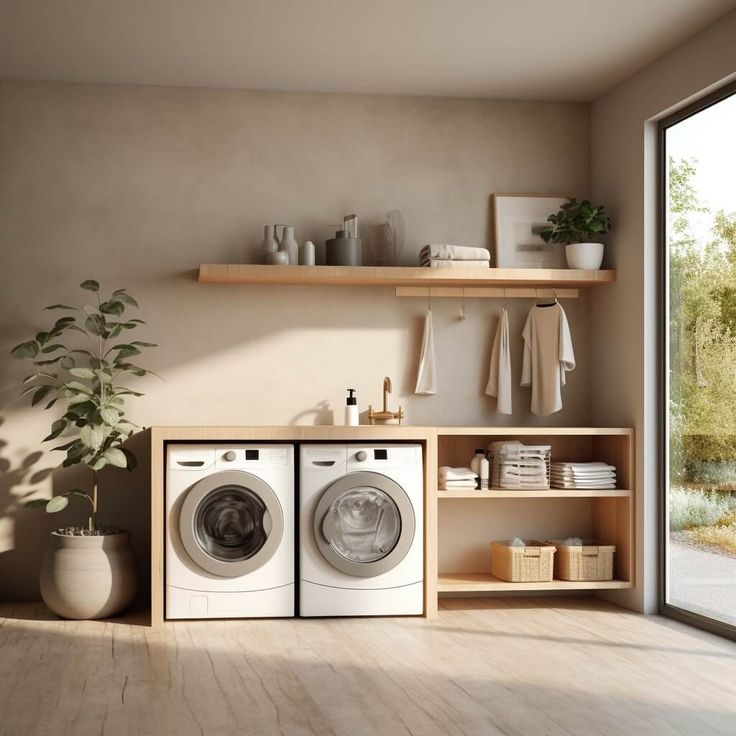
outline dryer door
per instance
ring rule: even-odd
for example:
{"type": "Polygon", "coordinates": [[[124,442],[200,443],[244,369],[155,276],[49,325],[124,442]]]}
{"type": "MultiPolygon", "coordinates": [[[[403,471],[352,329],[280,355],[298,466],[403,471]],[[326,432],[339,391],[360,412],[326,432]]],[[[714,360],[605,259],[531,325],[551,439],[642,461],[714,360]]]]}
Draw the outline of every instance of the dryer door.
{"type": "Polygon", "coordinates": [[[240,471],[223,471],[207,477],[194,484],[184,498],[179,519],[180,533],[183,545],[194,563],[207,572],[222,577],[238,577],[254,571],[266,563],[275,553],[283,537],[284,519],[282,507],[273,489],[263,480],[249,473],[240,471]]]}
{"type": "Polygon", "coordinates": [[[314,515],[314,536],[321,553],[332,566],[345,573],[358,577],[371,577],[388,572],[402,561],[411,547],[415,532],[415,515],[408,494],[393,480],[376,472],[358,472],[344,476],[328,486],[319,499],[314,515]]]}

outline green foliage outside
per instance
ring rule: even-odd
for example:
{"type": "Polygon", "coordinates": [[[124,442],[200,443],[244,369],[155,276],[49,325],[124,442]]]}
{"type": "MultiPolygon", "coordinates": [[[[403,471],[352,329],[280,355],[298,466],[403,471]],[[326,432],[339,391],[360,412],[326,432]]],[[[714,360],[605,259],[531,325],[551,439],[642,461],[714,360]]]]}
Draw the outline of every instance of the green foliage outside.
{"type": "Polygon", "coordinates": [[[671,480],[673,484],[696,484],[703,479],[695,477],[704,464],[736,461],[736,213],[710,212],[706,204],[699,200],[693,182],[696,171],[695,161],[669,159],[669,172],[670,344],[670,380],[671,480]],[[710,218],[710,236],[707,243],[698,242],[692,216],[710,218]]]}

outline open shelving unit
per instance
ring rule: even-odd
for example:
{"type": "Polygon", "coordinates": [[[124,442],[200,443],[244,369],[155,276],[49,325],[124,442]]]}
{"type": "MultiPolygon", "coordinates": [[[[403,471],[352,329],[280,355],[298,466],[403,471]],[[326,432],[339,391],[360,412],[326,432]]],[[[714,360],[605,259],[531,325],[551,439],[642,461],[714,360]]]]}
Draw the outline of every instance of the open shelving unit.
{"type": "Polygon", "coordinates": [[[460,498],[464,499],[519,498],[594,498],[617,497],[630,497],[633,491],[626,489],[602,489],[568,490],[555,489],[543,490],[517,490],[499,489],[477,490],[450,490],[438,489],[437,496],[439,500],[460,498]]]}
{"type": "Polygon", "coordinates": [[[434,497],[437,510],[436,589],[439,596],[480,595],[526,591],[598,591],[631,588],[634,584],[634,507],[635,503],[634,442],[633,430],[626,428],[543,427],[505,428],[452,427],[437,429],[437,465],[466,466],[477,448],[486,448],[490,442],[515,439],[525,443],[552,445],[552,461],[604,461],[616,466],[618,487],[614,489],[566,490],[437,490],[434,497]],[[514,583],[503,581],[490,574],[490,541],[513,537],[540,539],[561,538],[569,536],[594,537],[616,545],[613,580],[590,582],[553,581],[538,583],[514,583]]]}
{"type": "Polygon", "coordinates": [[[502,592],[523,591],[559,591],[582,590],[605,590],[630,588],[631,582],[619,580],[605,581],[581,582],[554,580],[550,582],[530,583],[517,583],[501,580],[488,573],[454,573],[450,574],[439,574],[438,579],[438,593],[502,592]]]}
{"type": "Polygon", "coordinates": [[[239,264],[201,264],[198,273],[198,281],[202,283],[219,284],[259,284],[286,285],[424,287],[508,287],[587,288],[615,282],[617,273],[611,270],[590,271],[570,269],[467,268],[437,269],[422,267],[326,266],[286,266],[239,264]]]}

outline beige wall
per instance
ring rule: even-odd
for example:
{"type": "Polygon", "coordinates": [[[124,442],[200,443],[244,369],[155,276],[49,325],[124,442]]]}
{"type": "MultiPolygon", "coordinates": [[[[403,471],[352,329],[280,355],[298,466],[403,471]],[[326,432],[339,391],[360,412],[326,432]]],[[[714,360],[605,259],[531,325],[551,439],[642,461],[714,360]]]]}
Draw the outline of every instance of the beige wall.
{"type": "MultiPolygon", "coordinates": [[[[496,416],[492,401],[483,397],[492,329],[499,304],[485,301],[469,302],[467,322],[458,322],[459,303],[434,303],[440,389],[438,397],[412,396],[424,304],[420,301],[397,300],[389,289],[198,286],[193,271],[200,262],[256,261],[264,222],[294,223],[298,239],[322,240],[344,213],[357,212],[364,223],[377,222],[394,207],[404,212],[407,234],[405,261],[412,264],[425,241],[487,244],[489,194],[497,190],[588,194],[588,105],[533,103],[50,84],[4,83],[0,85],[0,289],[2,422],[0,440],[0,598],[33,598],[46,530],[59,520],[14,507],[20,495],[31,489],[67,488],[74,474],[47,475],[58,457],[36,456],[49,419],[11,400],[24,368],[7,359],[7,350],[42,325],[43,305],[79,298],[75,287],[83,278],[99,278],[107,288],[128,287],[142,302],[146,337],[162,344],[145,362],[166,379],[140,381],[148,396],[129,408],[132,419],[144,425],[263,424],[314,423],[320,402],[327,402],[342,423],[345,387],[356,387],[362,407],[379,402],[382,376],[394,378],[394,402],[402,402],[412,424],[468,424],[540,423],[528,414],[528,390],[516,390],[517,413],[510,420],[496,416]]],[[[589,384],[587,296],[567,304],[580,365],[565,388],[566,408],[547,423],[572,424],[589,422],[589,384]]],[[[146,538],[145,475],[111,471],[107,485],[132,486],[114,491],[122,522],[146,538]]],[[[511,305],[517,371],[520,355],[518,336],[528,301],[511,305]]]]}
{"type": "Polygon", "coordinates": [[[647,612],[657,610],[657,439],[656,432],[657,370],[656,254],[657,242],[656,201],[656,119],[736,74],[736,12],[732,12],[597,100],[592,107],[591,130],[591,183],[593,196],[608,205],[616,223],[608,251],[608,265],[617,269],[619,279],[613,287],[596,291],[591,296],[591,341],[593,418],[597,424],[634,425],[637,429],[637,474],[640,482],[637,506],[638,587],[633,591],[615,595],[618,601],[647,612]]]}

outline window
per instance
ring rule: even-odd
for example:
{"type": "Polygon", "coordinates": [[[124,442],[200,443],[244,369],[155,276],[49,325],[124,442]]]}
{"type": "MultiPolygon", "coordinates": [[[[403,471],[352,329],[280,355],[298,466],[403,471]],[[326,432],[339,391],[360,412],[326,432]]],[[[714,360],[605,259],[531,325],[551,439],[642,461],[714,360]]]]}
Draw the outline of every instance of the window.
{"type": "Polygon", "coordinates": [[[663,240],[662,277],[662,456],[663,460],[662,569],[662,612],[729,635],[736,635],[736,135],[736,86],[717,92],[660,123],[660,149],[663,240]]]}

